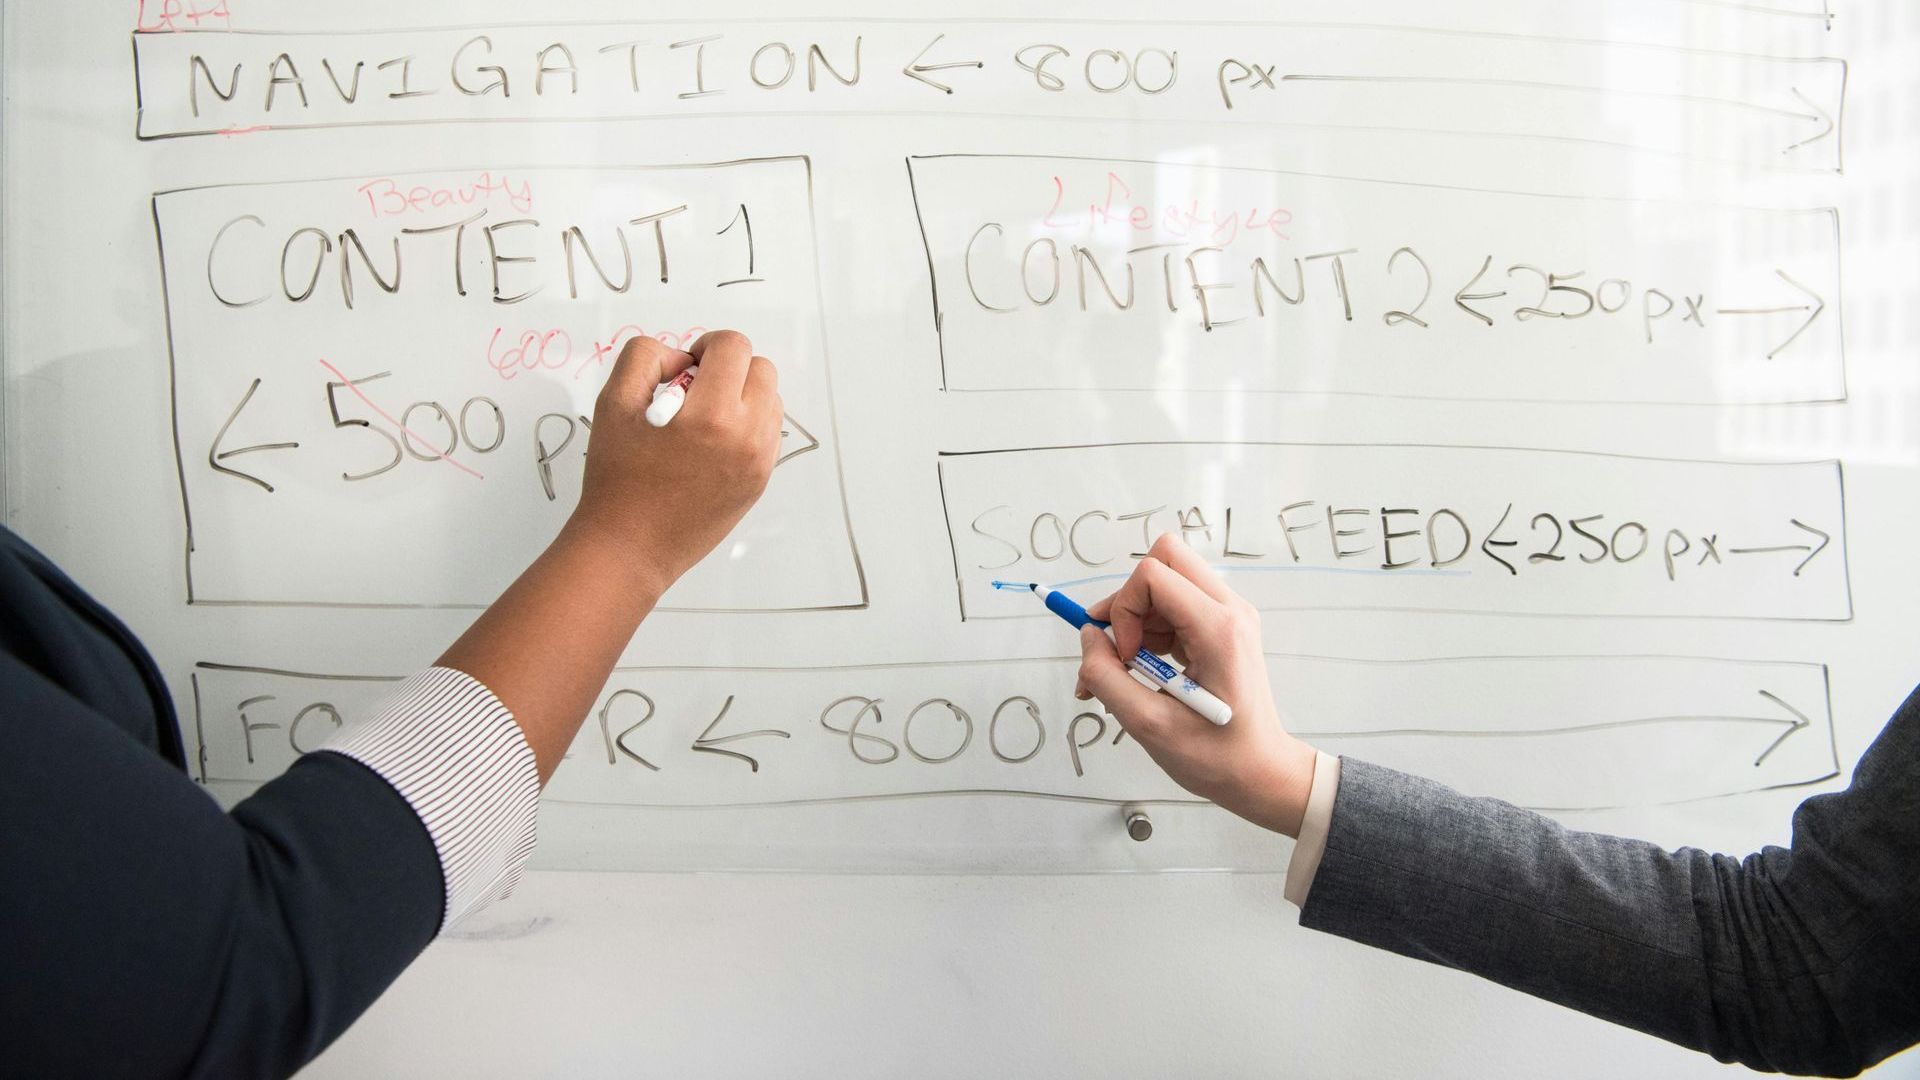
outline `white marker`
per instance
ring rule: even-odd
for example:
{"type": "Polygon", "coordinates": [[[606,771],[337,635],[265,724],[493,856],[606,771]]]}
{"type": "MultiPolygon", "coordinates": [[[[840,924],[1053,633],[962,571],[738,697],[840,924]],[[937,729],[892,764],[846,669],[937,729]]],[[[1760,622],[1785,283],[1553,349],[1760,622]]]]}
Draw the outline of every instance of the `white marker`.
{"type": "Polygon", "coordinates": [[[671,421],[683,407],[688,389],[698,371],[698,363],[690,366],[671,380],[656,387],[650,404],[645,413],[645,418],[651,426],[663,427],[671,421]]]}

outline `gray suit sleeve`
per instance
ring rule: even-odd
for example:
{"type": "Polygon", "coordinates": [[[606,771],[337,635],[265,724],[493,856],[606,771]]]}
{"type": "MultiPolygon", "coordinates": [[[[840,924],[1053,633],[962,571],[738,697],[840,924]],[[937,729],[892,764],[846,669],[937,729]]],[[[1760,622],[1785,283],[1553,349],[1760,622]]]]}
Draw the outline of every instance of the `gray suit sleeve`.
{"type": "Polygon", "coordinates": [[[1497,800],[1467,797],[1436,783],[1344,758],[1327,846],[1302,915],[1302,925],[1466,972],[1757,1070],[1849,1076],[1920,1040],[1920,691],[1915,691],[1862,759],[1847,790],[1805,800],[1794,814],[1791,848],[1769,847],[1742,860],[1692,849],[1669,852],[1644,842],[1565,829],[1551,820],[1497,800]]]}

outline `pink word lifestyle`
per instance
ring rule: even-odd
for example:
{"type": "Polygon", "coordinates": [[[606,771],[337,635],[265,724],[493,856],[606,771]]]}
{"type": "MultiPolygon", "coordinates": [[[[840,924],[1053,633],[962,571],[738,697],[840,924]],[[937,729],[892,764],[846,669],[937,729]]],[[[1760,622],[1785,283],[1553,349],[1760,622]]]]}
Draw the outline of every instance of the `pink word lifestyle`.
{"type": "Polygon", "coordinates": [[[1043,222],[1047,228],[1090,231],[1119,224],[1143,234],[1154,234],[1176,240],[1197,240],[1224,245],[1232,242],[1243,233],[1268,233],[1280,239],[1289,239],[1284,229],[1294,221],[1292,211],[1281,208],[1231,208],[1203,205],[1198,198],[1189,199],[1184,205],[1171,202],[1150,204],[1134,198],[1131,186],[1118,174],[1107,172],[1106,186],[1098,201],[1070,206],[1066,186],[1059,175],[1051,178],[1055,196],[1043,222]]]}

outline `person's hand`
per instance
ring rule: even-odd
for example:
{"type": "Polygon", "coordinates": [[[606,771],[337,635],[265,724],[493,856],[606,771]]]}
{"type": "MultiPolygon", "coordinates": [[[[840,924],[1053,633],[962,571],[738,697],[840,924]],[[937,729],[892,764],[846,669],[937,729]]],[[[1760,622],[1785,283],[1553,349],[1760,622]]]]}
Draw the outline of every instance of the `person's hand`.
{"type": "Polygon", "coordinates": [[[753,353],[750,341],[737,331],[723,330],[705,334],[684,353],[647,337],[627,342],[596,402],[581,498],[566,532],[623,550],[642,581],[662,592],[720,543],[763,493],[777,458],[784,408],[773,363],[753,353]],[[643,417],[657,386],[696,362],[701,365],[679,413],[664,427],[655,428],[643,417]]]}
{"type": "Polygon", "coordinates": [[[1112,637],[1092,626],[1082,629],[1083,659],[1076,688],[1078,698],[1096,697],[1180,786],[1264,827],[1293,837],[1298,834],[1312,780],[1316,752],[1284,729],[1275,706],[1265,662],[1258,613],[1178,536],[1162,535],[1117,593],[1087,608],[1091,616],[1112,623],[1112,637]],[[1171,654],[1196,681],[1233,707],[1231,723],[1217,727],[1169,695],[1152,691],[1134,679],[1121,660],[1143,646],[1156,653],[1171,654]]]}

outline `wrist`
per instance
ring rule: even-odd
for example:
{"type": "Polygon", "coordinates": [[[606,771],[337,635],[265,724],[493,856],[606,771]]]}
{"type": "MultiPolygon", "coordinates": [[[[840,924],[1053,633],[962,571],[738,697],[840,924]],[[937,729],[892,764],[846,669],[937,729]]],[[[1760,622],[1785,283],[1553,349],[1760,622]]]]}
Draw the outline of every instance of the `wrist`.
{"type": "Polygon", "coordinates": [[[1293,838],[1298,837],[1311,795],[1318,755],[1314,747],[1291,735],[1285,735],[1279,751],[1262,764],[1259,774],[1253,778],[1254,813],[1249,816],[1257,825],[1293,838]]]}
{"type": "Polygon", "coordinates": [[[633,528],[576,512],[567,522],[548,549],[550,554],[569,561],[583,563],[594,578],[651,608],[684,571],[659,559],[661,546],[649,540],[646,530],[633,528]]]}

